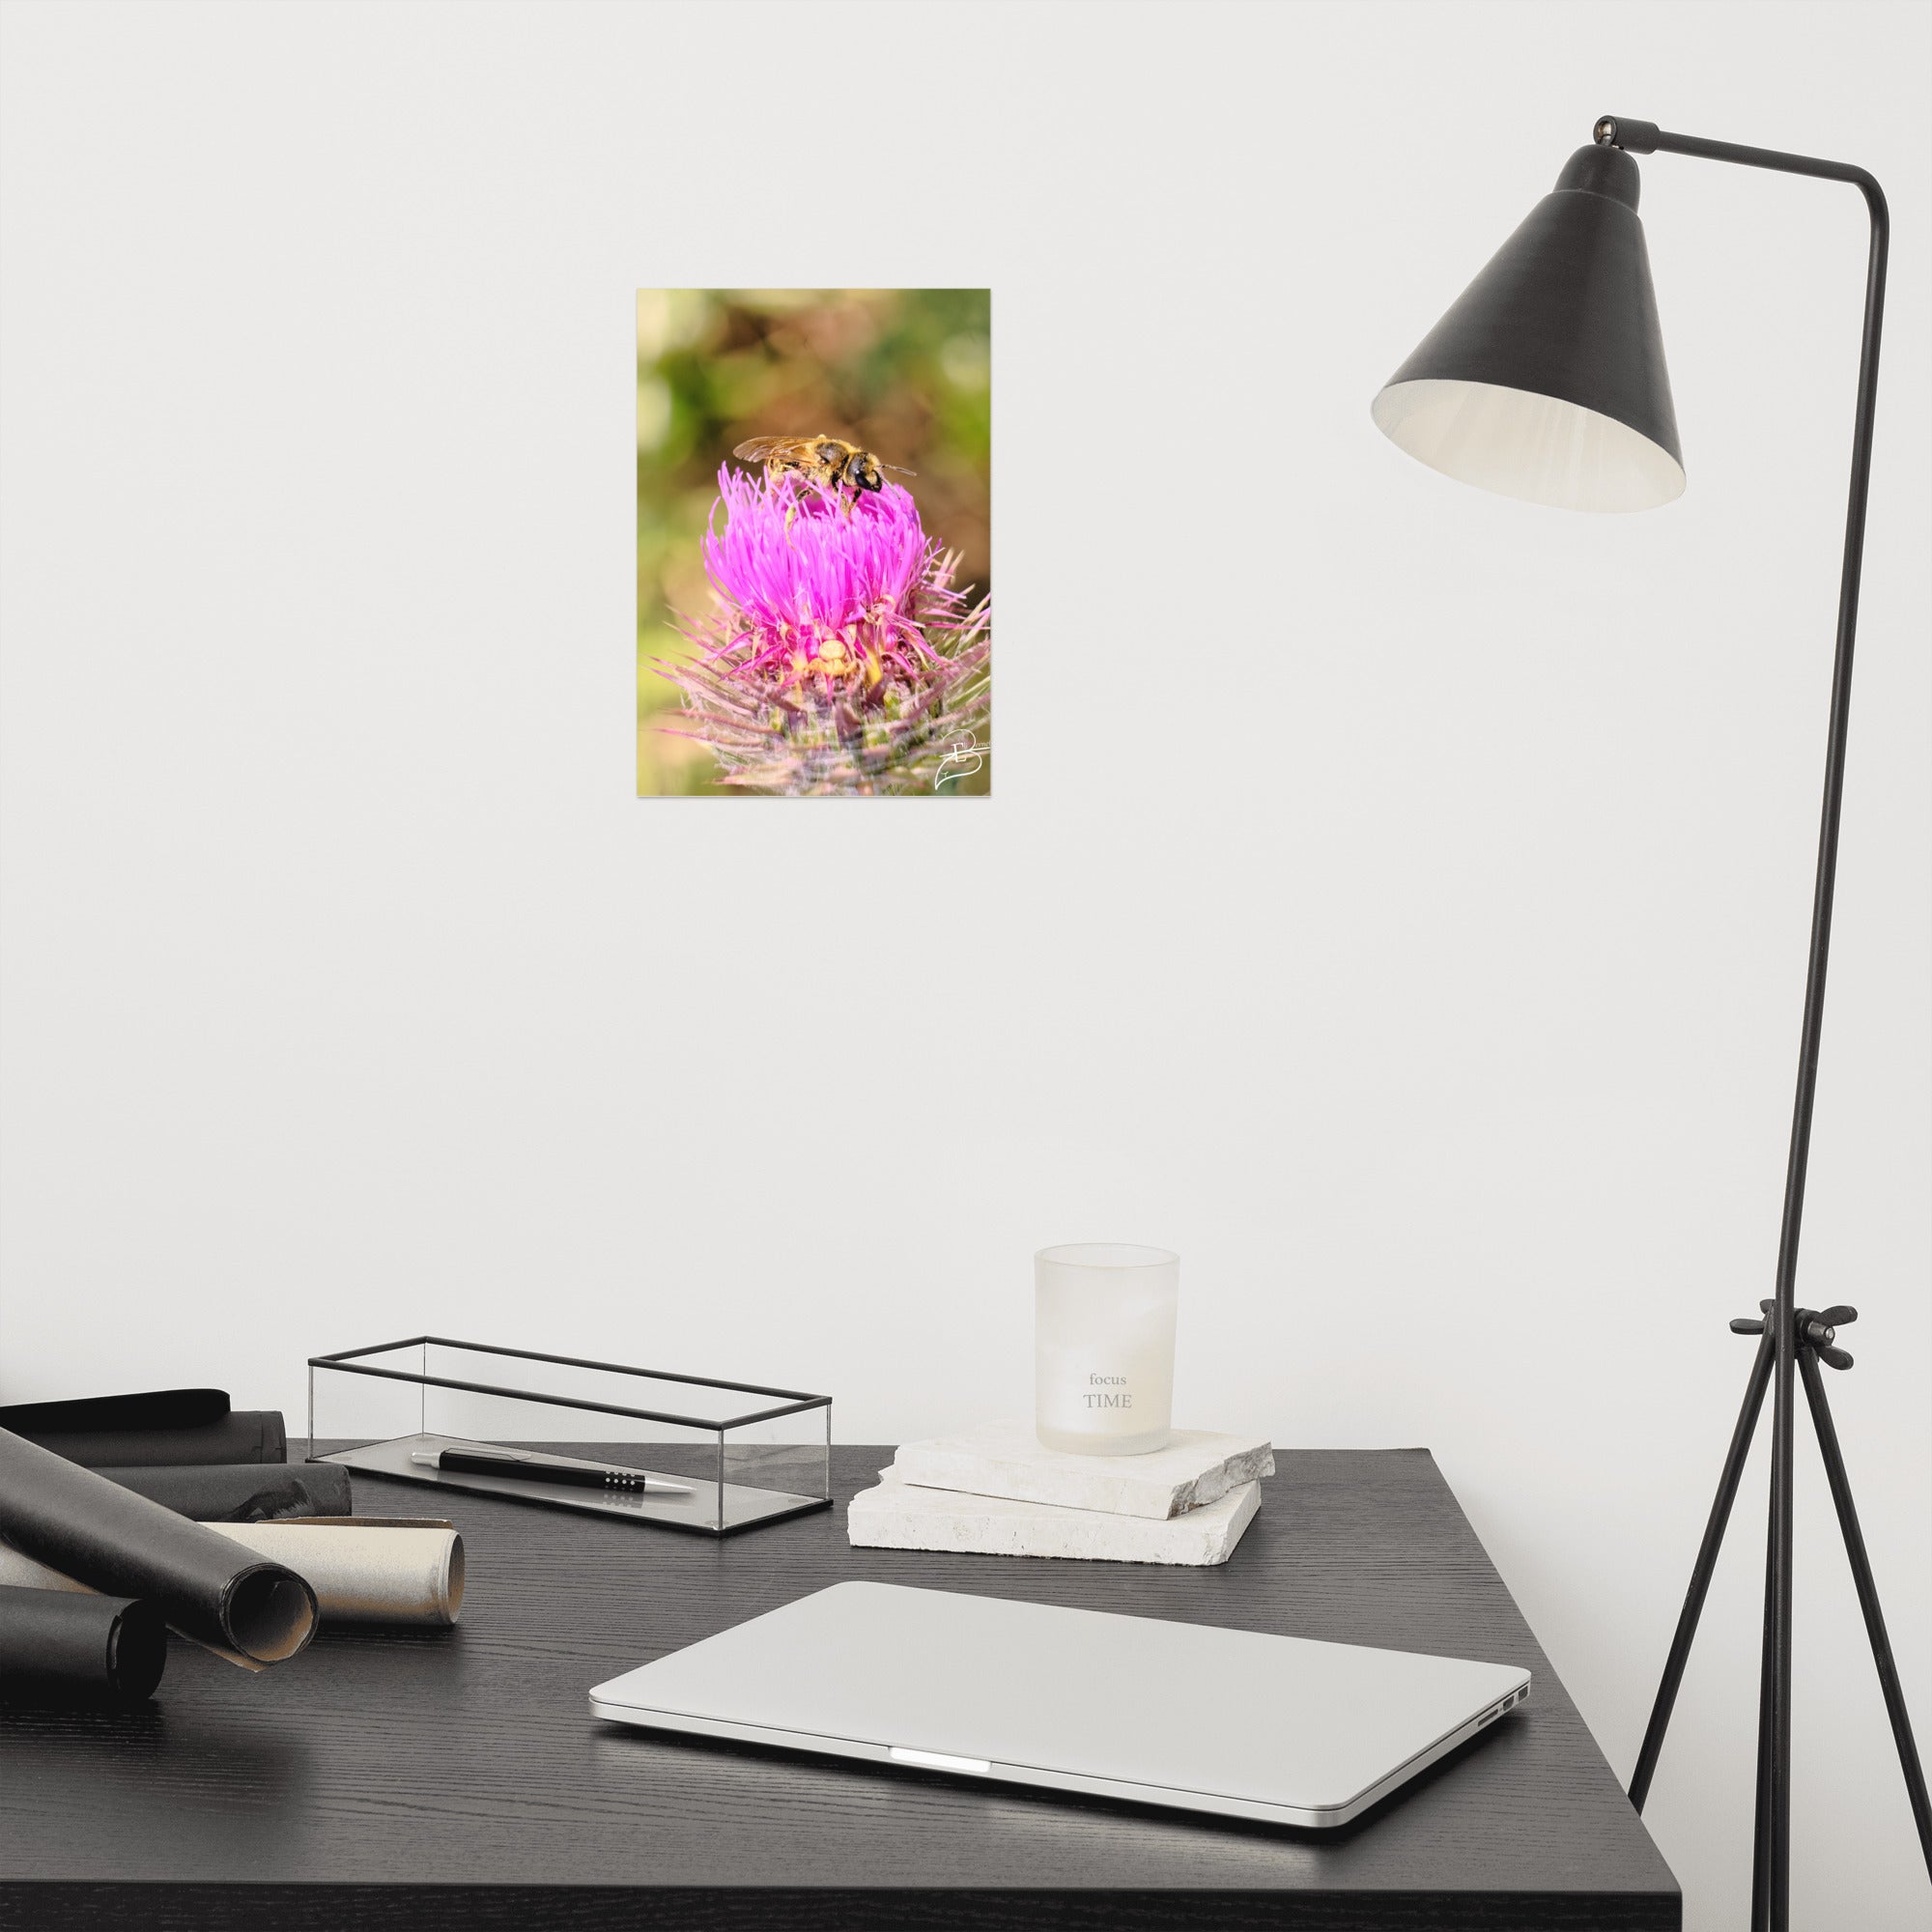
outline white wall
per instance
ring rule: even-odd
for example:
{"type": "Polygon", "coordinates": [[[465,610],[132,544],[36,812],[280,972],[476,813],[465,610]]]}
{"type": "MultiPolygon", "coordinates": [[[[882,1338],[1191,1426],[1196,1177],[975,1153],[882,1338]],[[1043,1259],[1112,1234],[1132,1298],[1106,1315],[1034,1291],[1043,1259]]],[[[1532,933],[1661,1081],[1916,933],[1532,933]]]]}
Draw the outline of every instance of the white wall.
{"type": "MultiPolygon", "coordinates": [[[[1927,1399],[1932,945],[1928,597],[1927,12],[1889,7],[53,7],[14,3],[4,21],[4,1336],[5,1399],[202,1379],[298,1412],[306,1355],[425,1328],[832,1389],[844,1440],[930,1434],[1028,1400],[1031,1249],[1094,1234],[1171,1242],[1185,1256],[1181,1414],[1296,1444],[1431,1444],[1620,1774],[1628,1772],[1750,1355],[1723,1327],[1770,1289],[1794,1063],[1861,295],[1863,215],[1852,191],[1658,156],[1643,201],[1691,483],[1676,507],[1630,520],[1546,513],[1447,484],[1374,434],[1369,397],[1607,111],[1865,161],[1891,188],[1897,223],[1837,928],[1802,1292],[1866,1310],[1833,1395],[1921,1731],[1932,1732],[1927,1399]],[[997,297],[998,796],[949,810],[632,799],[632,291],[639,285],[992,285],[997,297]],[[859,108],[875,135],[802,145],[799,115],[859,108]]],[[[1796,1913],[1803,1925],[1919,1926],[1926,1888],[1815,1459],[1801,1442],[1796,1913]]],[[[1747,1885],[1761,1464],[1711,1608],[1650,1814],[1697,1930],[1741,1923],[1747,1885]]]]}

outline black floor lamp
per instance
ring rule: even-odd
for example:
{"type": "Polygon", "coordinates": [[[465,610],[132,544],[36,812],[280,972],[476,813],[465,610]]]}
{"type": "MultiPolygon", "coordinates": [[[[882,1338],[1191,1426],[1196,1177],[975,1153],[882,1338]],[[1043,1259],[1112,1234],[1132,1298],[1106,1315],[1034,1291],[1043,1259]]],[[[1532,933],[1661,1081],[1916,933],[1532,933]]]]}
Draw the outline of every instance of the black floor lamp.
{"type": "Polygon", "coordinates": [[[1839,1519],[1928,1869],[1932,1869],[1932,1811],[1818,1366],[1850,1368],[1834,1330],[1857,1318],[1846,1306],[1817,1312],[1795,1306],[1795,1281],[1826,981],[1889,239],[1888,205],[1874,177],[1855,166],[1671,133],[1644,122],[1605,116],[1542,201],[1374,400],[1374,420],[1399,446],[1440,471],[1505,495],[1566,508],[1621,511],[1655,507],[1682,494],[1685,477],[1642,228],[1636,214],[1640,174],[1632,155],[1665,152],[1847,183],[1860,188],[1869,212],[1871,236],[1810,946],[1775,1296],[1732,1329],[1762,1338],[1630,1790],[1642,1809],[1767,1387],[1775,1387],[1770,1522],[1760,1709],[1752,1927],[1785,1932],[1789,1922],[1793,1457],[1797,1380],[1802,1379],[1839,1519]]]}

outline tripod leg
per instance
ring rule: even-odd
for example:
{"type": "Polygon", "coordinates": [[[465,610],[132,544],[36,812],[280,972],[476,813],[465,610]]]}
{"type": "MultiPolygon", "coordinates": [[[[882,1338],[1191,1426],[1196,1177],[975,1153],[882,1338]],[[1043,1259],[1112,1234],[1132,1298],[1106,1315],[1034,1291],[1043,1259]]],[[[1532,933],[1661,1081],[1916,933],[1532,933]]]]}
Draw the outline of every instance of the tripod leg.
{"type": "Polygon", "coordinates": [[[1776,1601],[1776,1497],[1772,1495],[1767,1542],[1764,1634],[1761,1667],[1753,1841],[1753,1882],[1750,1924],[1753,1932],[1765,1932],[1770,1922],[1771,1841],[1774,1652],[1771,1634],[1776,1601]]]}
{"type": "Polygon", "coordinates": [[[1790,1932],[1789,1886],[1791,1823],[1791,1705],[1793,1662],[1795,1366],[1795,1324],[1789,1305],[1789,1280],[1780,1283],[1777,1355],[1774,1371],[1772,1456],[1771,1614],[1766,1629],[1771,1724],[1768,1798],[1767,1932],[1790,1932]]]}
{"type": "Polygon", "coordinates": [[[1932,1811],[1926,1786],[1838,1441],[1814,1353],[1808,1348],[1800,1351],[1799,1364],[1872,1649],[1927,1869],[1932,1872],[1932,1811]]]}
{"type": "Polygon", "coordinates": [[[1723,1467],[1718,1489],[1629,1789],[1630,1800],[1639,1814],[1643,1809],[1693,1640],[1772,1371],[1776,1342],[1767,1324],[1723,1467]]]}

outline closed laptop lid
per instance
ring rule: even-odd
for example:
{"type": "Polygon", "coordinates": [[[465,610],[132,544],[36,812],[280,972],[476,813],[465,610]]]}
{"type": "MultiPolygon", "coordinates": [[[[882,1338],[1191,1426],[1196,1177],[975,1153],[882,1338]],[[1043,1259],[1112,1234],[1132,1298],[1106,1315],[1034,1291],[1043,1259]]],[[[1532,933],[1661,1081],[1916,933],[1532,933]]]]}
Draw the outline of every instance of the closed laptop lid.
{"type": "Polygon", "coordinates": [[[1186,1791],[1321,1814],[1346,1807],[1529,1680],[1520,1667],[855,1580],[819,1591],[597,1687],[590,1694],[594,1713],[631,1722],[727,1726],[742,1734],[794,1734],[803,1748],[851,1744],[1023,1768],[1107,1783],[1186,1791]]]}

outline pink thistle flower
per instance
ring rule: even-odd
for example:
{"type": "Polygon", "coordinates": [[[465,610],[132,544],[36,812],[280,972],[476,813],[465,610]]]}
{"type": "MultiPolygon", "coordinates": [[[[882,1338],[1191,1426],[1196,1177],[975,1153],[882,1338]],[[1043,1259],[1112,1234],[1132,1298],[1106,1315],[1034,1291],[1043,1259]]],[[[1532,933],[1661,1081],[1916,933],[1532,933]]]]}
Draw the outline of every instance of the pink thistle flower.
{"type": "Polygon", "coordinates": [[[741,613],[746,629],[706,655],[709,660],[729,656],[735,672],[753,674],[781,665],[790,685],[814,672],[824,678],[851,676],[865,658],[914,676],[914,657],[931,658],[913,608],[938,545],[927,542],[912,497],[896,484],[852,497],[786,471],[772,480],[726,469],[720,475],[720,502],[727,519],[721,532],[715,515],[702,546],[707,576],[720,598],[741,613]]]}
{"type": "Polygon", "coordinates": [[[677,628],[699,651],[695,663],[658,666],[681,690],[685,708],[676,733],[710,745],[726,784],[781,793],[858,793],[936,788],[966,753],[985,753],[990,611],[983,599],[972,607],[952,582],[958,558],[926,535],[911,494],[890,481],[878,492],[850,493],[785,471],[773,476],[725,468],[701,553],[717,607],[707,620],[681,620],[677,628]]]}

